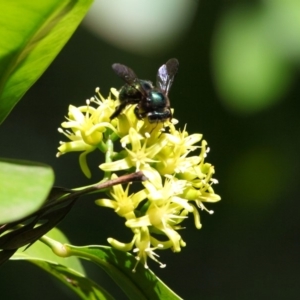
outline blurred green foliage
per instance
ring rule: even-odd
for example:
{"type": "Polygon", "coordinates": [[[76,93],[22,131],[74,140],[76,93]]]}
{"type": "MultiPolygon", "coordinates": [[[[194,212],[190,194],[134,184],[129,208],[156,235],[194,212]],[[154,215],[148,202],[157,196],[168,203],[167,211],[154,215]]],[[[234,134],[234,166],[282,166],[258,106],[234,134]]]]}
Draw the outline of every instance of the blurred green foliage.
{"type": "Polygon", "coordinates": [[[215,41],[213,49],[214,53],[214,69],[217,89],[223,102],[226,107],[237,113],[253,113],[266,108],[278,101],[286,90],[290,83],[291,79],[289,63],[280,55],[267,39],[263,27],[264,16],[261,11],[243,7],[232,11],[224,16],[215,35],[215,41]]]}
{"type": "Polygon", "coordinates": [[[287,91],[295,74],[295,67],[299,61],[300,44],[299,40],[300,32],[300,2],[292,0],[286,1],[265,1],[259,5],[240,4],[233,8],[223,15],[218,25],[214,36],[213,51],[213,64],[217,89],[224,105],[237,113],[254,113],[278,102],[287,91]]]}

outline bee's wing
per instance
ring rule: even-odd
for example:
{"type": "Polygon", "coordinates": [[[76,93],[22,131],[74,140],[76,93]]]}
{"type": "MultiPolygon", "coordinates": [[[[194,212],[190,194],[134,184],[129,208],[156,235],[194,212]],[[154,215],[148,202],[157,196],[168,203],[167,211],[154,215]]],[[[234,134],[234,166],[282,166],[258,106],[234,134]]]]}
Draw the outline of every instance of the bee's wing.
{"type": "Polygon", "coordinates": [[[133,70],[126,66],[118,63],[116,63],[112,65],[112,68],[116,74],[126,82],[126,83],[131,84],[132,84],[137,77],[133,70]]]}
{"type": "Polygon", "coordinates": [[[172,58],[167,61],[166,64],[162,65],[158,70],[157,77],[157,87],[158,87],[167,94],[168,94],[170,88],[174,80],[174,78],[178,71],[179,62],[176,58],[172,58]]]}

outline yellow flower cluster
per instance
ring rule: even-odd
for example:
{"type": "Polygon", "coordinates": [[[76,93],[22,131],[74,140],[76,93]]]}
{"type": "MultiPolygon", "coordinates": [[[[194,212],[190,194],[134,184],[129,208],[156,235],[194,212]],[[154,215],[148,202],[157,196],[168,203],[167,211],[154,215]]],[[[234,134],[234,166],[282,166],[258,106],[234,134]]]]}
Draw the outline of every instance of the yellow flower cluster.
{"type": "Polygon", "coordinates": [[[137,262],[141,261],[147,268],[147,256],[154,260],[164,267],[157,259],[156,249],[171,249],[178,253],[185,244],[178,230],[182,228],[181,224],[189,213],[193,214],[196,228],[201,229],[200,217],[197,207],[212,212],[206,209],[203,202],[216,202],[221,199],[214,191],[211,185],[218,182],[213,178],[214,167],[204,161],[209,149],[201,134],[193,134],[189,135],[185,128],[180,131],[175,128],[176,120],[167,121],[163,123],[149,123],[147,118],[141,120],[137,119],[133,111],[134,105],[126,107],[122,113],[116,118],[110,121],[110,117],[118,104],[118,92],[113,88],[107,100],[102,97],[97,89],[97,96],[88,100],[86,106],[78,107],[70,106],[67,121],[63,122],[59,131],[65,135],[70,141],[61,143],[57,156],[72,151],[80,151],[79,163],[83,172],[87,177],[91,176],[86,160],[86,155],[97,148],[105,154],[105,162],[98,167],[105,172],[105,178],[114,179],[118,171],[130,173],[141,170],[148,179],[142,183],[143,187],[138,193],[129,193],[130,183],[125,189],[120,185],[113,186],[110,192],[110,199],[100,199],[95,201],[98,205],[114,209],[117,214],[125,219],[125,225],[133,231],[133,237],[130,243],[122,243],[112,238],[107,241],[114,247],[120,250],[127,251],[133,250],[136,254],[137,262]],[[114,149],[117,143],[121,146],[122,150],[116,153],[114,149]],[[92,107],[91,103],[96,104],[96,108],[92,107]]]}

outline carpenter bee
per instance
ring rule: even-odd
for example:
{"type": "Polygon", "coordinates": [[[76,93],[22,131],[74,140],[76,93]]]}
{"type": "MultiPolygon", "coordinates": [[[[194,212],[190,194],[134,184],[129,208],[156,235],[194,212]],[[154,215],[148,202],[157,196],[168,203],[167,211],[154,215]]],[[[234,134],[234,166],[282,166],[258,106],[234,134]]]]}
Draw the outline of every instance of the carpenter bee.
{"type": "Polygon", "coordinates": [[[119,93],[119,99],[121,103],[110,117],[111,120],[119,115],[127,105],[133,104],[137,104],[134,110],[136,116],[139,120],[147,117],[150,123],[164,122],[165,121],[172,118],[172,113],[170,109],[170,102],[168,97],[168,93],[178,69],[179,64],[177,59],[172,58],[158,69],[156,83],[156,87],[153,86],[152,82],[145,80],[138,79],[138,78],[132,69],[124,65],[116,63],[112,65],[112,68],[116,74],[126,82],[126,83],[121,89],[119,93]]]}

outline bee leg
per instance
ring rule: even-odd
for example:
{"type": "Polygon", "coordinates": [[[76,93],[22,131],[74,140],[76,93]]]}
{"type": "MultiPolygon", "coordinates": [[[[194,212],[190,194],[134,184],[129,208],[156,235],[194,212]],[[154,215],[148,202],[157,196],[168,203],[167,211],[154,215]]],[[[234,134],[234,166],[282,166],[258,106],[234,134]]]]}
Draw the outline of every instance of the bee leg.
{"type": "Polygon", "coordinates": [[[137,105],[134,109],[134,113],[138,119],[143,119],[144,118],[146,114],[140,113],[139,107],[137,105]]]}
{"type": "Polygon", "coordinates": [[[116,107],[114,113],[110,116],[110,120],[111,120],[118,116],[123,110],[126,106],[127,104],[127,102],[123,102],[118,106],[116,107]]]}

